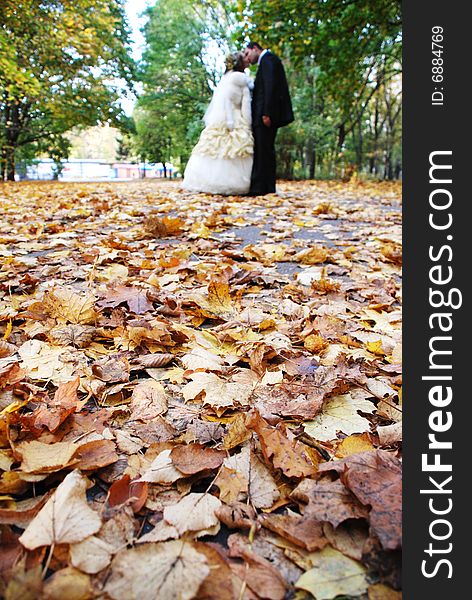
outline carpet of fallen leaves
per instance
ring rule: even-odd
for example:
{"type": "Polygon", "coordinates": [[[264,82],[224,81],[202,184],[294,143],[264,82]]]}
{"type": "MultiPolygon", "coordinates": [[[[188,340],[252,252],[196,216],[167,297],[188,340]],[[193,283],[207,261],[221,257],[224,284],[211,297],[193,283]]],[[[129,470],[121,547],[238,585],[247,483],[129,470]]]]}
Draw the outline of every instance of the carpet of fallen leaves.
{"type": "Polygon", "coordinates": [[[29,183],[0,185],[2,216],[0,228],[0,593],[6,600],[169,599],[228,600],[366,598],[370,600],[395,600],[400,597],[401,497],[401,189],[399,183],[281,182],[279,194],[256,198],[224,197],[183,193],[176,181],[143,181],[130,183],[29,183]]]}

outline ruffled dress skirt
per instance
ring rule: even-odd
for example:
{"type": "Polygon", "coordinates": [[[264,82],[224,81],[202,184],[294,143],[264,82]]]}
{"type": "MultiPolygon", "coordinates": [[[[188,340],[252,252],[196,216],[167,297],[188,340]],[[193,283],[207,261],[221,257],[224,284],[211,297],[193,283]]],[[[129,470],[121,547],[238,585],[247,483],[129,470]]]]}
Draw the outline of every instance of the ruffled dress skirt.
{"type": "Polygon", "coordinates": [[[224,126],[208,126],[202,132],[199,140],[192,153],[184,173],[183,187],[188,191],[227,195],[238,195],[248,193],[250,187],[250,183],[253,160],[253,137],[250,125],[240,120],[232,131],[224,126]]]}

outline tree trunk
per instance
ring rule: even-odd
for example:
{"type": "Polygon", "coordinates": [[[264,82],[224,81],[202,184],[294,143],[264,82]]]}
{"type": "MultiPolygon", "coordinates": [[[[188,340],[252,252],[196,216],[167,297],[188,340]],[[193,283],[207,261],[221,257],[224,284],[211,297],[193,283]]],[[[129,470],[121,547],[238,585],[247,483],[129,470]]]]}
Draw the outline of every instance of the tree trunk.
{"type": "Polygon", "coordinates": [[[5,111],[6,123],[7,123],[6,132],[6,139],[4,151],[5,153],[5,163],[6,177],[8,181],[15,181],[15,152],[17,145],[20,131],[19,116],[19,111],[18,104],[13,103],[11,104],[7,104],[5,111]]]}
{"type": "Polygon", "coordinates": [[[0,182],[2,182],[5,180],[6,170],[6,151],[5,147],[1,147],[0,167],[0,182]]]}
{"type": "Polygon", "coordinates": [[[308,179],[315,179],[315,168],[316,156],[314,140],[310,138],[307,143],[305,164],[308,168],[308,179]]]}
{"type": "Polygon", "coordinates": [[[15,150],[14,146],[6,146],[5,150],[6,152],[5,162],[6,176],[7,181],[15,181],[15,150]]]}

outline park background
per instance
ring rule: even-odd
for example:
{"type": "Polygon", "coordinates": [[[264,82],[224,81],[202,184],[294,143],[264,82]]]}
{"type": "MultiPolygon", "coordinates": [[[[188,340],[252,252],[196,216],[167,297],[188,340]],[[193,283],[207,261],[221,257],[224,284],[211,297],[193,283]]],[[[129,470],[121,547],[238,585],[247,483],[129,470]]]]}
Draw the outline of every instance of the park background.
{"type": "MultiPolygon", "coordinates": [[[[111,177],[167,176],[182,173],[203,126],[202,117],[223,70],[223,57],[228,50],[239,49],[251,38],[277,53],[285,62],[296,118],[291,126],[280,130],[277,142],[278,176],[285,179],[357,178],[401,179],[401,2],[394,0],[271,0],[267,1],[171,0],[75,0],[41,2],[2,0],[0,15],[0,180],[42,176],[38,172],[38,159],[49,159],[50,166],[43,170],[43,177],[63,177],[71,166],[64,163],[65,159],[106,161],[111,177]],[[145,170],[146,163],[160,166],[145,170]]],[[[103,177],[103,170],[87,171],[92,176],[103,177]]]]}

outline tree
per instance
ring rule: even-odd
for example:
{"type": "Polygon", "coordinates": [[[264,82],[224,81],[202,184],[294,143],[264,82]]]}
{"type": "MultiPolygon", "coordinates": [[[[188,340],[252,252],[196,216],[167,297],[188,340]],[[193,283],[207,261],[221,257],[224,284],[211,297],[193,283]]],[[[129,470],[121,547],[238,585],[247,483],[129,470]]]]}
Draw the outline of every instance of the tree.
{"type": "Polygon", "coordinates": [[[401,2],[396,0],[270,0],[238,0],[238,9],[243,26],[242,36],[254,37],[280,54],[292,71],[297,71],[302,77],[290,77],[296,115],[295,128],[300,118],[305,123],[303,137],[312,156],[307,165],[315,165],[314,149],[344,159],[349,145],[355,139],[355,162],[359,171],[365,161],[362,142],[368,107],[401,71],[401,2]],[[324,119],[333,130],[334,144],[326,143],[330,135],[327,127],[319,127],[324,119]],[[323,141],[320,149],[319,134],[323,141]],[[318,136],[313,130],[318,128],[318,136]]]}
{"type": "Polygon", "coordinates": [[[118,101],[121,81],[131,85],[134,65],[128,55],[128,33],[124,19],[123,0],[51,0],[40,2],[33,0],[3,0],[0,16],[0,132],[1,162],[0,179],[14,180],[17,153],[32,154],[31,150],[52,152],[60,147],[64,153],[67,146],[61,141],[64,133],[75,125],[95,125],[101,122],[112,122],[119,125],[123,116],[118,101]]]}
{"type": "Polygon", "coordinates": [[[175,157],[181,164],[186,162],[203,126],[202,118],[210,99],[212,90],[222,73],[224,53],[228,50],[228,31],[231,14],[222,3],[210,1],[192,2],[188,0],[158,0],[154,6],[147,11],[149,19],[144,29],[146,47],[141,66],[141,80],[145,88],[134,115],[137,131],[136,143],[141,155],[155,161],[164,162],[175,157]]]}

